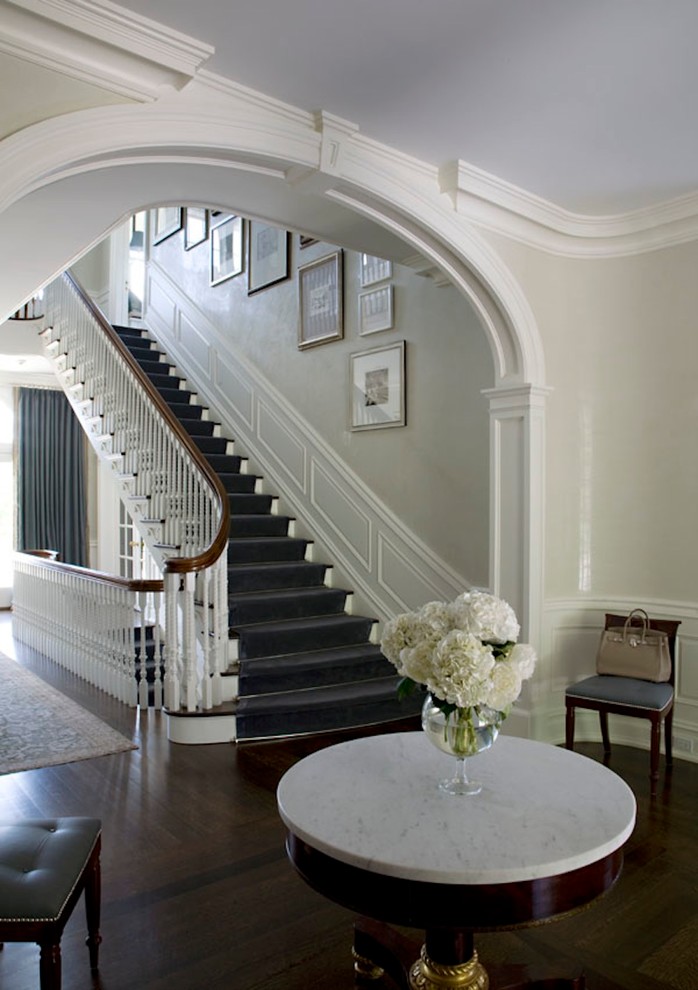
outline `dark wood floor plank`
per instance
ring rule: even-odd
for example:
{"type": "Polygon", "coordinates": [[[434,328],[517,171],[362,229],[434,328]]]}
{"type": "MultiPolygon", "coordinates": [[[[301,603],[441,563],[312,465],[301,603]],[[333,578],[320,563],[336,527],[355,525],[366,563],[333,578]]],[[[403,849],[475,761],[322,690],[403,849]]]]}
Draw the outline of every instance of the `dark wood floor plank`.
{"type": "MultiPolygon", "coordinates": [[[[8,642],[7,621],[0,617],[0,650],[16,653],[20,662],[140,745],[136,751],[0,777],[0,814],[5,818],[93,814],[103,819],[103,907],[99,981],[91,983],[81,904],[72,916],[63,938],[64,990],[350,990],[355,987],[351,959],[352,915],[311,891],[292,870],[284,853],[284,830],[276,812],[275,787],[284,771],[304,755],[350,736],[348,732],[325,737],[242,745],[178,746],[168,743],[162,716],[127,709],[29,651],[8,642]]],[[[477,936],[482,960],[558,967],[563,974],[585,969],[588,990],[698,990],[698,765],[677,760],[671,775],[662,774],[657,800],[649,799],[647,752],[614,746],[611,767],[628,781],[638,799],[638,823],[627,846],[624,872],[615,888],[592,906],[568,918],[534,928],[477,936]]],[[[38,985],[38,949],[9,943],[0,954],[0,990],[35,990],[38,985]]],[[[584,745],[579,750],[600,761],[601,745],[584,745]]],[[[397,728],[416,727],[414,719],[397,728]]]]}

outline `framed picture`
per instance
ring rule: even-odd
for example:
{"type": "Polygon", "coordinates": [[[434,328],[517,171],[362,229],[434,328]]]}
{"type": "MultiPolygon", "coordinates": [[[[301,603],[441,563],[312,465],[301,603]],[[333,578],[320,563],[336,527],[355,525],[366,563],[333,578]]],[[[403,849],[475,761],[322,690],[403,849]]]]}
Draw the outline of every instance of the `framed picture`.
{"type": "Polygon", "coordinates": [[[298,347],[302,349],[343,338],[342,252],[338,251],[298,268],[299,290],[299,316],[298,347]]]}
{"type": "Polygon", "coordinates": [[[185,250],[189,250],[200,243],[206,240],[208,236],[208,212],[205,208],[191,207],[187,207],[185,213],[184,238],[184,246],[185,250]]]}
{"type": "Polygon", "coordinates": [[[182,228],[182,207],[177,207],[167,206],[165,207],[160,207],[154,210],[152,243],[157,244],[176,232],[182,228]]]}
{"type": "Polygon", "coordinates": [[[388,346],[371,349],[350,355],[351,409],[351,429],[355,431],[400,426],[404,426],[406,421],[405,408],[405,342],[401,341],[388,346]]]}
{"type": "Polygon", "coordinates": [[[393,286],[389,284],[370,291],[359,294],[359,335],[366,335],[393,328],[393,286]]]}
{"type": "Polygon", "coordinates": [[[249,226],[248,257],[248,293],[251,294],[276,283],[289,278],[289,245],[290,235],[287,231],[256,221],[250,221],[249,226]]]}
{"type": "Polygon", "coordinates": [[[210,241],[210,284],[215,285],[243,272],[244,268],[244,223],[242,218],[238,216],[231,216],[212,227],[210,241]]]}
{"type": "Polygon", "coordinates": [[[362,253],[360,256],[360,275],[361,285],[365,287],[390,278],[392,274],[392,263],[388,260],[382,259],[368,254],[362,253]]]}

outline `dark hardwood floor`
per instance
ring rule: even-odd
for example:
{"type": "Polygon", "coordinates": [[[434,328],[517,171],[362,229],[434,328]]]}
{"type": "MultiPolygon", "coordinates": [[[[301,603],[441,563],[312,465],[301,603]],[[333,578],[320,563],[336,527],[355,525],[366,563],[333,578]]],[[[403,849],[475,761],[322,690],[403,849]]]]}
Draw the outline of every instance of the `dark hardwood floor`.
{"type": "MultiPolygon", "coordinates": [[[[11,641],[9,615],[0,615],[0,651],[16,655],[19,661],[139,744],[136,751],[49,768],[0,776],[0,814],[3,818],[94,814],[103,820],[103,890],[101,966],[98,981],[90,979],[81,903],[75,911],[63,937],[63,990],[351,990],[354,984],[351,960],[352,915],[311,891],[295,874],[284,853],[284,830],[275,810],[275,787],[284,769],[313,749],[339,741],[343,735],[276,743],[190,747],[168,744],[161,716],[128,710],[11,641]]],[[[637,829],[626,847],[625,871],[615,889],[580,914],[535,928],[477,936],[482,961],[552,962],[564,971],[585,970],[588,990],[698,990],[698,765],[679,760],[668,777],[663,770],[657,799],[649,800],[648,753],[618,746],[611,766],[633,787],[639,806],[637,829]]],[[[35,990],[38,986],[38,948],[8,943],[0,954],[0,989],[35,990]]],[[[601,759],[600,744],[577,747],[593,759],[601,759]]]]}

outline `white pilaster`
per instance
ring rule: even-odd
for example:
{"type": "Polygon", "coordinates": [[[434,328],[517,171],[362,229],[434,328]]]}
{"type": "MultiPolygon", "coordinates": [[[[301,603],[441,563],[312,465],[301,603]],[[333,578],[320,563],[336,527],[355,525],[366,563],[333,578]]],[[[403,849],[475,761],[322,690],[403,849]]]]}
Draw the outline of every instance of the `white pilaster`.
{"type": "Polygon", "coordinates": [[[549,389],[529,384],[499,387],[482,391],[489,401],[490,421],[490,587],[493,593],[505,598],[515,610],[522,627],[521,638],[537,647],[540,641],[543,594],[545,461],[545,406],[549,389]]]}

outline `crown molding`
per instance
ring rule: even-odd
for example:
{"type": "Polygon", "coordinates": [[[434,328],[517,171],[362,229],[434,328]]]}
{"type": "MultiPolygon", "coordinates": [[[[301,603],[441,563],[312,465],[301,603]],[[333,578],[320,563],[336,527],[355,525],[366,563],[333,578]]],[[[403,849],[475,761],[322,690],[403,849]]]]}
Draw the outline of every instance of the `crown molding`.
{"type": "Polygon", "coordinates": [[[610,257],[637,254],[683,243],[698,238],[698,192],[649,207],[614,215],[590,215],[574,213],[458,159],[442,165],[438,173],[440,191],[449,197],[456,213],[471,219],[480,226],[553,254],[574,257],[610,257]]]}
{"type": "Polygon", "coordinates": [[[0,0],[0,51],[128,98],[143,101],[155,100],[165,89],[182,89],[214,51],[212,47],[104,0],[0,0]]]}
{"type": "Polygon", "coordinates": [[[235,101],[238,106],[256,117],[260,113],[283,119],[288,123],[305,128],[316,130],[316,114],[301,109],[294,105],[285,102],[206,69],[201,69],[196,75],[196,79],[187,89],[187,94],[196,99],[205,99],[212,93],[235,101]]]}

